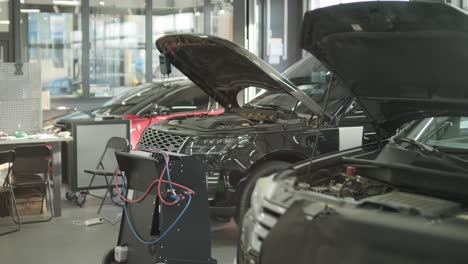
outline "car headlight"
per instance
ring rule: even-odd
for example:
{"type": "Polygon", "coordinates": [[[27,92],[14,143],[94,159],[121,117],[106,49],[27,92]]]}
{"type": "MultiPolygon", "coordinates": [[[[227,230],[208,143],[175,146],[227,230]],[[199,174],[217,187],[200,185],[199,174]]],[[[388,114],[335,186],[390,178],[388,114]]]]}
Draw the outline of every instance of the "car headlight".
{"type": "Polygon", "coordinates": [[[271,176],[260,178],[256,183],[255,187],[251,196],[251,207],[253,215],[256,219],[259,216],[262,211],[262,203],[264,199],[264,198],[268,197],[273,193],[276,186],[276,182],[274,180],[274,175],[271,175],[271,176]]]}
{"type": "Polygon", "coordinates": [[[223,153],[233,148],[245,146],[244,145],[250,141],[250,137],[246,136],[240,136],[238,137],[214,137],[210,138],[200,137],[195,138],[187,145],[185,149],[185,153],[191,155],[197,154],[212,155],[218,155],[223,153]]]}

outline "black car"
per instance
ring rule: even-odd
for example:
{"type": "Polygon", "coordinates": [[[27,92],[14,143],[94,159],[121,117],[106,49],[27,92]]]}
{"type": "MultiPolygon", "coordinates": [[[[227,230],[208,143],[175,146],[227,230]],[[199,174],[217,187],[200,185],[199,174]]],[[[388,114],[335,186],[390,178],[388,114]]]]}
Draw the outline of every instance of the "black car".
{"type": "Polygon", "coordinates": [[[462,69],[467,69],[468,19],[466,13],[448,5],[417,2],[368,2],[334,6],[307,12],[304,19],[302,45],[329,67],[353,94],[362,108],[380,129],[396,134],[388,140],[315,158],[295,165],[274,175],[259,180],[252,195],[252,207],[244,217],[238,252],[238,263],[333,263],[468,263],[466,251],[468,247],[468,82],[462,69]],[[436,63],[427,63],[435,59],[436,63]]]}
{"type": "Polygon", "coordinates": [[[370,138],[373,130],[362,111],[357,109],[352,96],[338,84],[327,82],[330,77],[327,69],[312,56],[307,56],[289,69],[282,75],[256,56],[234,43],[213,36],[185,35],[172,35],[160,38],[157,42],[157,47],[170,63],[176,67],[210,96],[225,108],[225,113],[217,116],[189,117],[171,119],[148,127],[140,139],[139,147],[154,147],[166,151],[187,154],[197,157],[211,166],[211,170],[207,176],[210,202],[214,214],[219,215],[232,216],[237,205],[238,210],[236,216],[243,215],[250,206],[250,195],[257,179],[310,157],[315,145],[317,154],[327,153],[362,144],[366,132],[370,138]],[[251,88],[264,89],[264,93],[243,106],[238,100],[239,95],[244,89],[251,88]]]}
{"type": "MultiPolygon", "coordinates": [[[[65,128],[69,127],[71,123],[77,120],[92,119],[96,120],[122,118],[131,121],[131,142],[134,147],[140,138],[144,130],[148,125],[156,123],[169,118],[178,116],[208,114],[207,110],[210,99],[208,95],[201,90],[193,83],[185,78],[174,79],[143,84],[137,87],[131,89],[113,98],[106,102],[101,106],[89,111],[78,111],[61,117],[46,121],[44,124],[44,129],[54,129],[58,127],[65,128]]],[[[209,114],[217,114],[223,110],[211,111],[209,114]]]]}

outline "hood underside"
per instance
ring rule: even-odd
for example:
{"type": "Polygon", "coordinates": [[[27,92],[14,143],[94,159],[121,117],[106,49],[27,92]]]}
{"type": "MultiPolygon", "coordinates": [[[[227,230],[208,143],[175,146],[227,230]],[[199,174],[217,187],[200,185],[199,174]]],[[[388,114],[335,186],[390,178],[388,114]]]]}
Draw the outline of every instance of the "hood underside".
{"type": "Polygon", "coordinates": [[[449,5],[419,2],[363,2],[327,7],[307,12],[304,19],[302,31],[302,47],[313,54],[338,76],[357,98],[369,115],[379,125],[392,131],[406,122],[428,116],[459,115],[468,113],[468,79],[465,72],[468,67],[468,17],[466,13],[449,5]]]}
{"type": "Polygon", "coordinates": [[[201,35],[181,34],[177,35],[170,35],[159,38],[156,42],[156,46],[161,53],[167,56],[171,64],[176,67],[210,96],[224,107],[229,109],[239,107],[237,97],[239,92],[249,87],[263,88],[273,92],[284,93],[288,93],[300,101],[317,115],[321,115],[321,107],[309,97],[301,91],[282,75],[262,60],[242,47],[232,42],[217,37],[201,35]]]}

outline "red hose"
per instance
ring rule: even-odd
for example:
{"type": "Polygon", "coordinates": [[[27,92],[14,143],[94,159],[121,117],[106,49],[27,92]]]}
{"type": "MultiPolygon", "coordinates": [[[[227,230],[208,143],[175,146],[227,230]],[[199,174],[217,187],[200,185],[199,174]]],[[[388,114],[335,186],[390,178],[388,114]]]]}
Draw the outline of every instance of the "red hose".
{"type": "MultiPolygon", "coordinates": [[[[144,194],[140,197],[134,200],[130,200],[123,196],[120,190],[118,182],[118,173],[119,169],[116,169],[115,174],[114,172],[116,190],[118,194],[119,198],[126,202],[133,203],[137,203],[143,200],[149,193],[156,183],[158,183],[158,196],[159,198],[164,204],[169,205],[173,205],[177,203],[177,201],[173,202],[168,202],[163,199],[160,192],[160,182],[169,183],[167,180],[163,180],[162,178],[165,172],[166,168],[166,166],[164,166],[160,178],[153,181],[151,183],[148,187],[144,194]]],[[[187,191],[193,194],[195,194],[195,192],[187,187],[176,183],[172,182],[172,185],[187,191]]]]}

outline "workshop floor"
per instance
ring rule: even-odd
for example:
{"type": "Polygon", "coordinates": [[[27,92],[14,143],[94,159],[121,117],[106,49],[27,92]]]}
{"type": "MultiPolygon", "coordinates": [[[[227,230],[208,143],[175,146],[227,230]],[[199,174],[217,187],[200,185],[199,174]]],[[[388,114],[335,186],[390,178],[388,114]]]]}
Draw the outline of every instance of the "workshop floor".
{"type": "MultiPolygon", "coordinates": [[[[84,207],[80,208],[65,199],[62,204],[63,208],[63,216],[46,223],[24,225],[21,231],[4,236],[0,236],[0,253],[1,263],[24,264],[100,264],[104,253],[115,245],[119,229],[119,221],[114,225],[107,223],[89,227],[76,225],[76,221],[84,220],[97,217],[96,213],[100,200],[89,198],[84,207]]],[[[212,255],[220,264],[233,263],[236,251],[237,227],[232,222],[227,224],[212,224],[212,255]]],[[[116,219],[119,215],[121,208],[113,205],[109,202],[104,206],[100,216],[112,220],[116,219]]]]}

